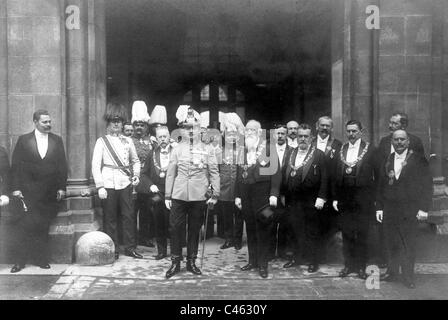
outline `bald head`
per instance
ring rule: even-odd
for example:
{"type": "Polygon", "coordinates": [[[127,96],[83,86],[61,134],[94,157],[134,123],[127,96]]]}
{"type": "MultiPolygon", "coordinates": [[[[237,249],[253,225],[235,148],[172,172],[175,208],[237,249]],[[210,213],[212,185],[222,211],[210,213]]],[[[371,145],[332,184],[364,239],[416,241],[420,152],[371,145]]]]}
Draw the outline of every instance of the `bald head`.
{"type": "Polygon", "coordinates": [[[401,154],[409,147],[409,139],[408,135],[406,131],[401,129],[397,129],[399,130],[394,131],[392,135],[392,144],[396,153],[401,154]]]}
{"type": "Polygon", "coordinates": [[[290,139],[294,139],[293,140],[297,138],[297,135],[299,126],[298,122],[294,121],[289,121],[287,124],[287,134],[290,139]]]}

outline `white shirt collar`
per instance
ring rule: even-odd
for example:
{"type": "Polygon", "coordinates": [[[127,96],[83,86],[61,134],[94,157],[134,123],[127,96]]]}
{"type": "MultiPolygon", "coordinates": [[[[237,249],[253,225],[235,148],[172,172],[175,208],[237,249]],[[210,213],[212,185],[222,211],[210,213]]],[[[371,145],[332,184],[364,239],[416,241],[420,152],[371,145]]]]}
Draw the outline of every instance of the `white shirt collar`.
{"type": "Polygon", "coordinates": [[[43,133],[36,129],[34,130],[35,134],[35,137],[38,139],[44,139],[48,137],[48,133],[43,133]]]}
{"type": "Polygon", "coordinates": [[[296,144],[297,142],[297,137],[296,139],[292,139],[289,137],[287,137],[287,143],[289,144],[293,143],[291,144],[296,144]]]}
{"type": "Polygon", "coordinates": [[[359,139],[353,144],[352,145],[349,141],[349,148],[359,148],[361,143],[361,139],[359,139]]]}
{"type": "Polygon", "coordinates": [[[327,144],[329,140],[329,136],[330,138],[329,134],[325,139],[322,139],[318,134],[317,136],[317,142],[319,143],[323,143],[327,144]]]}
{"type": "Polygon", "coordinates": [[[407,155],[408,151],[408,149],[406,149],[401,155],[395,152],[395,159],[405,159],[407,155]]]}
{"type": "Polygon", "coordinates": [[[283,145],[276,144],[276,146],[277,150],[284,151],[286,149],[286,145],[288,144],[284,143],[283,145]]]}

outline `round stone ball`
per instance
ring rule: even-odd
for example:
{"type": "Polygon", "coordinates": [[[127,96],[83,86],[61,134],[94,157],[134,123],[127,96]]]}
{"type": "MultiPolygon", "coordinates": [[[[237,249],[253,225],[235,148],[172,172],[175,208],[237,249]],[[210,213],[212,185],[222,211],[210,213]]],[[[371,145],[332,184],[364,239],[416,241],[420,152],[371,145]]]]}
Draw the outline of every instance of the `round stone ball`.
{"type": "Polygon", "coordinates": [[[75,248],[76,263],[81,265],[92,266],[111,264],[115,261],[115,247],[114,243],[110,237],[106,234],[102,232],[98,231],[93,231],[85,234],[80,237],[77,242],[75,248]]]}

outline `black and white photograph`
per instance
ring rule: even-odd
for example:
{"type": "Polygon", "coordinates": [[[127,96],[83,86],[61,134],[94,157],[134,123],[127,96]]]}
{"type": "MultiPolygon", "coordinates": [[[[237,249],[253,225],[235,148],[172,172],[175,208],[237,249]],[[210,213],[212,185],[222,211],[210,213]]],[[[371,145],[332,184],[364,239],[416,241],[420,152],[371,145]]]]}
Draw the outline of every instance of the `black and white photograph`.
{"type": "Polygon", "coordinates": [[[141,300],[163,303],[170,317],[210,318],[275,315],[277,301],[322,300],[448,300],[448,0],[0,0],[0,300],[141,300]]]}

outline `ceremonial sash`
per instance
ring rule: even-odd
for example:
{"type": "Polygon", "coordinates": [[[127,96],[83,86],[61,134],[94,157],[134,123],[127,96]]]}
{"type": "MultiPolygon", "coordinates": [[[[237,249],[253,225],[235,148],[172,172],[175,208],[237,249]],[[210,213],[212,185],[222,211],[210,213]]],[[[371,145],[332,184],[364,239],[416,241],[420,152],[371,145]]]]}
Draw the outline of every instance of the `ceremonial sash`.
{"type": "Polygon", "coordinates": [[[129,172],[128,167],[124,166],[117,154],[115,152],[110,143],[110,142],[106,136],[102,137],[102,138],[105,144],[106,148],[112,157],[117,166],[117,169],[121,170],[124,173],[128,176],[130,177],[132,175],[130,171],[129,172]]]}

